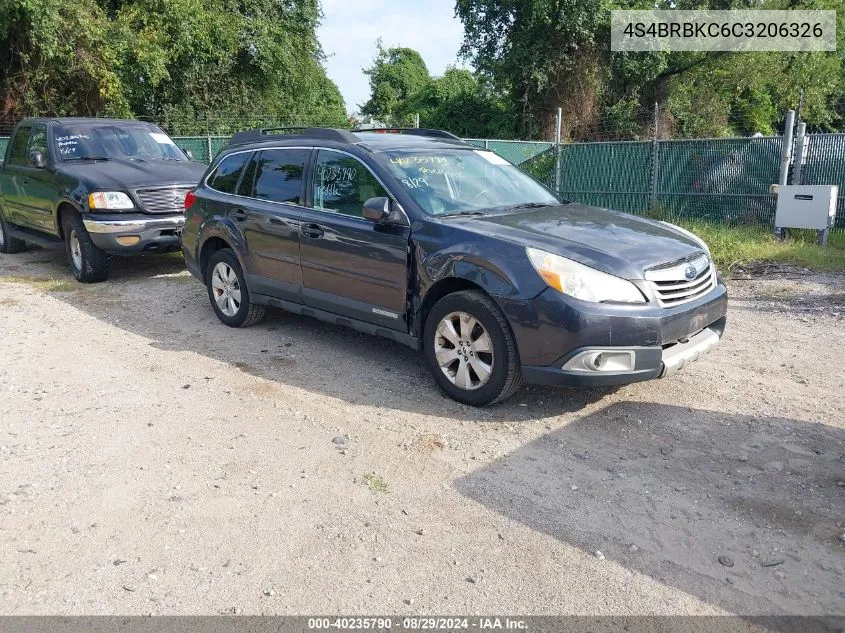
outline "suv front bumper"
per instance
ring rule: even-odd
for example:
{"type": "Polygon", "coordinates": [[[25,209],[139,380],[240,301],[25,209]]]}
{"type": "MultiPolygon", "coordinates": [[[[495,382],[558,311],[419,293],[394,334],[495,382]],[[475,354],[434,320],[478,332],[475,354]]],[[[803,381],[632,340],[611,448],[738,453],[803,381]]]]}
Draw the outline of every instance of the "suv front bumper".
{"type": "Polygon", "coordinates": [[[165,252],[178,250],[180,246],[180,236],[185,220],[184,215],[178,214],[157,216],[142,214],[85,214],[83,218],[83,222],[95,246],[104,251],[120,255],[131,255],[143,252],[165,252]]]}
{"type": "Polygon", "coordinates": [[[725,330],[727,306],[727,290],[720,278],[715,288],[698,300],[670,308],[662,308],[652,304],[641,306],[624,306],[604,304],[592,304],[572,299],[551,289],[545,291],[533,300],[526,302],[498,299],[513,329],[519,351],[524,379],[527,383],[581,387],[618,385],[669,376],[712,350],[719,342],[725,330]]]}

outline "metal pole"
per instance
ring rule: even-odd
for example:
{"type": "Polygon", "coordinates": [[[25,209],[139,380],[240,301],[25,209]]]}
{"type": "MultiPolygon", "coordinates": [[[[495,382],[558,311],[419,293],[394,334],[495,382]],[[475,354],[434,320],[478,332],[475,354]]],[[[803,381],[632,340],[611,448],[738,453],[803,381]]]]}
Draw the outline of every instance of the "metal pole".
{"type": "MultiPolygon", "coordinates": [[[[782,142],[782,149],[778,185],[787,185],[789,171],[789,167],[792,157],[793,131],[795,120],[795,110],[789,110],[786,116],[784,132],[782,142]]],[[[786,235],[785,228],[776,226],[775,229],[775,234],[778,239],[784,239],[786,235]]]]}
{"type": "Polygon", "coordinates": [[[212,142],[210,132],[208,115],[206,115],[206,139],[207,161],[210,164],[212,161],[212,142]]]}
{"type": "Polygon", "coordinates": [[[652,152],[651,161],[651,184],[650,207],[654,210],[656,206],[657,198],[659,159],[658,129],[659,121],[659,107],[657,102],[654,103],[652,152]]]}
{"type": "Polygon", "coordinates": [[[795,163],[792,178],[792,184],[802,184],[802,166],[806,159],[805,150],[806,142],[806,123],[800,122],[797,129],[797,134],[795,140],[795,163]]]}
{"type": "Polygon", "coordinates": [[[415,113],[414,116],[414,127],[419,129],[420,125],[420,118],[419,113],[415,113]]]}
{"type": "Polygon", "coordinates": [[[561,176],[560,172],[561,168],[561,148],[562,112],[562,108],[558,107],[556,112],[555,133],[555,171],[554,184],[556,193],[560,193],[561,180],[561,176]]]}

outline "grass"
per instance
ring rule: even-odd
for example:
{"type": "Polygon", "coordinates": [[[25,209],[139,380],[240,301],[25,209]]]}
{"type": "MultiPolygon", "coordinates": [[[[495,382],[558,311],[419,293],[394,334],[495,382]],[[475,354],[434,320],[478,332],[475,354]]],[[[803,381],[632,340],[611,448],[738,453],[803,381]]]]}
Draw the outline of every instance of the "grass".
{"type": "Polygon", "coordinates": [[[32,275],[26,275],[24,276],[16,276],[0,277],[0,280],[12,283],[19,283],[29,285],[37,289],[47,292],[71,292],[79,289],[79,283],[74,280],[66,278],[62,279],[37,277],[32,275]]]}
{"type": "Polygon", "coordinates": [[[737,267],[757,261],[773,262],[781,264],[789,264],[807,267],[819,271],[845,271],[845,235],[841,232],[831,232],[826,248],[815,244],[816,231],[792,231],[791,236],[782,242],[774,237],[773,231],[754,227],[728,227],[693,221],[676,221],[676,223],[693,232],[707,243],[714,259],[722,271],[729,271],[737,267]]]}
{"type": "Polygon", "coordinates": [[[386,481],[376,474],[374,473],[366,473],[363,477],[370,489],[376,492],[383,493],[389,493],[389,486],[386,481]]]}

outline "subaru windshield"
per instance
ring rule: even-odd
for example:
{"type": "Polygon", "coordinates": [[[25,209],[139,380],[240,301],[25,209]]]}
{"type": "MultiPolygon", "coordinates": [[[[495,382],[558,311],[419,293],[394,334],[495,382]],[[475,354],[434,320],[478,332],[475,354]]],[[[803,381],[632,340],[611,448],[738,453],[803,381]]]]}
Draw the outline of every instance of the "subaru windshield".
{"type": "Polygon", "coordinates": [[[187,157],[166,134],[156,127],[135,124],[121,125],[110,123],[93,123],[76,124],[72,123],[56,126],[53,131],[56,149],[59,159],[63,161],[124,159],[135,160],[165,160],[186,161],[187,157]]]}
{"type": "Polygon", "coordinates": [[[387,151],[387,162],[392,173],[420,207],[429,215],[440,216],[480,215],[485,212],[559,205],[561,201],[535,180],[493,152],[481,150],[447,149],[425,151],[387,151]]]}

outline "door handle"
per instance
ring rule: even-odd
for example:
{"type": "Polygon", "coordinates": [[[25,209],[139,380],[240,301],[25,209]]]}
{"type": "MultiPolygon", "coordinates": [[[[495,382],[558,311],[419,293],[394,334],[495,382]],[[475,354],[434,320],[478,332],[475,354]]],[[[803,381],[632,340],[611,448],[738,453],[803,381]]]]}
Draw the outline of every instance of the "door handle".
{"type": "Polygon", "coordinates": [[[239,222],[244,221],[248,218],[248,213],[243,209],[238,208],[233,210],[231,214],[232,219],[239,222]]]}
{"type": "Polygon", "coordinates": [[[311,223],[303,225],[300,230],[301,235],[311,238],[319,238],[323,236],[325,232],[319,225],[311,223]]]}

